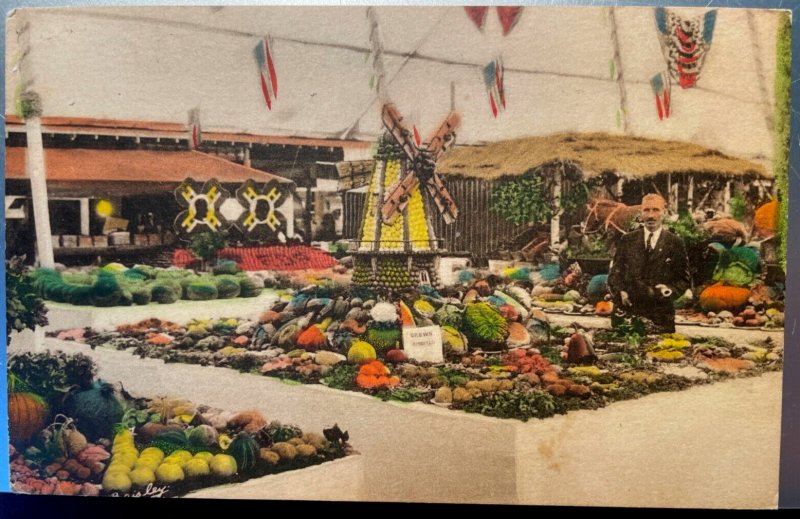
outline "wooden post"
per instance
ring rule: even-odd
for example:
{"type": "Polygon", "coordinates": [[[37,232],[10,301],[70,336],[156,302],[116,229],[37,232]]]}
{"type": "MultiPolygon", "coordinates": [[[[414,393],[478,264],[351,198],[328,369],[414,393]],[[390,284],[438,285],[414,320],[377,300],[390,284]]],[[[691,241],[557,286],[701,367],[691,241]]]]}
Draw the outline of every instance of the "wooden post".
{"type": "Polygon", "coordinates": [[[44,157],[41,128],[41,121],[39,115],[26,120],[27,145],[26,150],[26,168],[31,184],[31,194],[34,212],[37,252],[40,266],[50,268],[55,267],[50,223],[44,157]]]}
{"type": "Polygon", "coordinates": [[[694,207],[694,175],[689,175],[687,194],[687,208],[690,215],[693,211],[694,207]]]}
{"type": "Polygon", "coordinates": [[[90,215],[89,198],[80,198],[80,234],[86,236],[90,235],[90,215]]]}
{"type": "MultiPolygon", "coordinates": [[[[670,210],[673,214],[677,214],[679,207],[679,182],[671,182],[668,193],[670,202],[669,204],[670,210]]],[[[670,177],[671,180],[671,174],[670,177]]]]}
{"type": "Polygon", "coordinates": [[[243,164],[244,166],[249,168],[253,166],[251,166],[250,147],[246,147],[242,150],[244,151],[243,156],[244,154],[243,164]]]}
{"type": "Polygon", "coordinates": [[[731,209],[730,205],[731,195],[731,184],[732,184],[731,180],[726,180],[725,187],[723,192],[723,196],[724,212],[729,214],[731,209]]]}
{"type": "Polygon", "coordinates": [[[624,191],[624,187],[625,181],[624,177],[620,177],[617,181],[615,187],[615,195],[618,201],[621,201],[624,191]]]}
{"type": "Polygon", "coordinates": [[[553,194],[553,206],[554,208],[550,223],[550,238],[551,246],[556,246],[560,241],[560,216],[562,212],[561,203],[561,197],[563,177],[563,171],[564,167],[562,162],[561,168],[555,171],[553,194]]]}

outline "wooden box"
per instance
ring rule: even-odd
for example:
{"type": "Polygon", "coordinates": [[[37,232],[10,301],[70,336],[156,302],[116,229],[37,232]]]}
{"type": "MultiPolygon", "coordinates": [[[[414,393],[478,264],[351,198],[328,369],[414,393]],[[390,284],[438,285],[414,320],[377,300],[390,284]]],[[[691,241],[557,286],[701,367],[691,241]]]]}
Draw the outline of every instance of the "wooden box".
{"type": "Polygon", "coordinates": [[[78,236],[74,235],[61,235],[61,247],[78,247],[78,236]]]}
{"type": "Polygon", "coordinates": [[[81,247],[92,247],[93,245],[93,240],[91,236],[85,235],[81,235],[79,236],[78,237],[78,246],[81,247]]]}
{"type": "Polygon", "coordinates": [[[109,243],[109,240],[107,235],[98,235],[92,237],[93,245],[96,247],[107,247],[109,243]]]}
{"type": "Polygon", "coordinates": [[[158,233],[151,233],[146,235],[147,236],[147,240],[149,245],[161,245],[162,243],[162,238],[160,234],[158,233]]]}
{"type": "Polygon", "coordinates": [[[147,246],[148,244],[148,235],[144,234],[135,234],[132,236],[133,240],[133,244],[139,246],[147,246]]]}

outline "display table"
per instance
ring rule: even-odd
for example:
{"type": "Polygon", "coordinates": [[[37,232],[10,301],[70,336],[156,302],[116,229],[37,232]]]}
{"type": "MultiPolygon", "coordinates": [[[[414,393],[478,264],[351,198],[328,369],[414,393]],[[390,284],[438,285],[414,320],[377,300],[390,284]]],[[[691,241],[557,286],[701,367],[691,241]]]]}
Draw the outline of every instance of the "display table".
{"type": "MultiPolygon", "coordinates": [[[[526,423],[463,413],[420,403],[407,404],[380,401],[365,394],[335,390],[319,385],[290,385],[273,378],[240,373],[229,369],[182,364],[164,364],[161,360],[134,357],[130,353],[100,348],[93,350],[83,344],[46,339],[44,347],[87,354],[97,362],[101,379],[122,381],[127,392],[172,395],[232,410],[252,409],[314,431],[337,423],[350,433],[351,442],[363,456],[364,496],[352,494],[348,482],[341,481],[341,499],[474,503],[755,508],[776,506],[780,439],[781,373],[768,373],[756,377],[736,379],[673,393],[659,393],[636,400],[619,402],[597,411],[581,411],[526,423]]],[[[308,499],[329,499],[321,480],[306,484],[308,499]]],[[[11,352],[28,348],[19,341],[13,341],[11,352]]]]}

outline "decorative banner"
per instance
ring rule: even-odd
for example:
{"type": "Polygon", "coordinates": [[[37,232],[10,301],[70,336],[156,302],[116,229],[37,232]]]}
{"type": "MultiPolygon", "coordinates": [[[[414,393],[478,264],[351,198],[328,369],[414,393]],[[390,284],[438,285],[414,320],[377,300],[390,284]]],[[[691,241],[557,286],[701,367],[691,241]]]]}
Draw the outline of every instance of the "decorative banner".
{"type": "Polygon", "coordinates": [[[367,15],[370,27],[370,34],[369,36],[371,47],[370,55],[372,56],[373,74],[370,79],[370,88],[375,87],[382,102],[386,102],[385,81],[385,69],[383,59],[383,43],[377,18],[376,12],[374,7],[367,7],[367,15]]]}
{"type": "Polygon", "coordinates": [[[236,197],[245,209],[237,221],[237,226],[241,229],[245,236],[252,240],[263,241],[267,239],[277,237],[279,232],[286,232],[286,218],[278,210],[289,195],[287,185],[273,180],[259,187],[253,179],[248,179],[236,192],[236,197]]]}
{"type": "Polygon", "coordinates": [[[655,96],[658,115],[660,120],[670,117],[670,107],[671,81],[668,73],[665,72],[654,75],[650,82],[655,96]]]}
{"type": "MultiPolygon", "coordinates": [[[[518,21],[524,7],[518,6],[499,6],[496,8],[504,36],[508,35],[518,21]]],[[[483,31],[487,14],[489,9],[489,6],[465,6],[464,9],[468,16],[480,31],[483,31]]]]}
{"type": "Polygon", "coordinates": [[[219,213],[219,209],[225,199],[230,197],[229,192],[221,187],[216,179],[209,180],[202,185],[191,178],[186,178],[175,191],[175,197],[179,204],[187,209],[177,215],[174,225],[175,230],[178,235],[185,239],[193,234],[206,231],[219,232],[225,230],[229,225],[226,219],[219,213]]]}
{"type": "Polygon", "coordinates": [[[268,110],[271,110],[273,101],[276,99],[278,90],[277,77],[272,57],[270,45],[270,37],[266,36],[260,40],[254,51],[255,56],[259,69],[261,88],[268,110]]]}
{"type": "Polygon", "coordinates": [[[421,147],[421,136],[416,125],[413,125],[413,133],[414,141],[417,147],[421,147]]]}
{"type": "Polygon", "coordinates": [[[480,31],[482,31],[485,23],[486,16],[488,12],[489,6],[465,6],[464,9],[469,17],[480,31]]]}
{"type": "Polygon", "coordinates": [[[716,19],[716,10],[707,12],[702,18],[698,17],[688,20],[684,20],[665,8],[657,8],[655,12],[656,22],[659,32],[659,38],[664,56],[671,76],[685,89],[695,86],[706,55],[711,45],[716,19]]]}
{"type": "Polygon", "coordinates": [[[191,149],[197,149],[202,142],[202,134],[201,130],[199,108],[195,108],[189,111],[189,124],[190,132],[189,143],[191,149]]]}
{"type": "Polygon", "coordinates": [[[492,114],[496,118],[499,112],[504,110],[506,106],[504,91],[503,76],[503,67],[502,58],[498,58],[484,67],[484,81],[489,97],[492,114]]]}
{"type": "Polygon", "coordinates": [[[518,6],[504,6],[506,7],[497,6],[497,12],[503,31],[503,35],[506,36],[514,27],[518,21],[524,7],[518,6]]]}

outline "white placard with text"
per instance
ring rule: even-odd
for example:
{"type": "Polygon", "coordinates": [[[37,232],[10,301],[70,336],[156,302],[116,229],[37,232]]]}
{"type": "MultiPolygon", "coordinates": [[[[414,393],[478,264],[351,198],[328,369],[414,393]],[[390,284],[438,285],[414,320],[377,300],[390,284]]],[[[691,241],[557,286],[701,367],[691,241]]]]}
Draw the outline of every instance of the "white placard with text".
{"type": "Polygon", "coordinates": [[[434,363],[439,363],[444,361],[441,327],[437,326],[428,326],[424,327],[407,327],[403,328],[403,348],[408,358],[420,361],[426,361],[434,363]]]}

